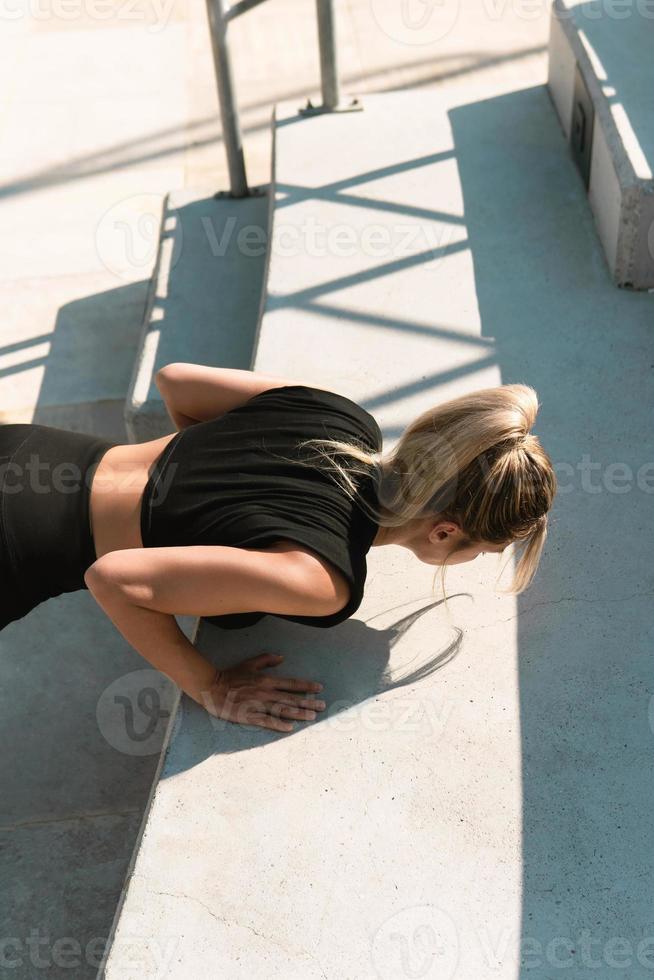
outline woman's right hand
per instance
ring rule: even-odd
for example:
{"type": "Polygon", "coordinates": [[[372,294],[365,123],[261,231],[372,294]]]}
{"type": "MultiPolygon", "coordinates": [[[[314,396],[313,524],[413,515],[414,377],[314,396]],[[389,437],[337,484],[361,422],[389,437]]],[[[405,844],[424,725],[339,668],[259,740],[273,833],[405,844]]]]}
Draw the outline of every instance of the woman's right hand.
{"type": "Polygon", "coordinates": [[[318,692],[323,688],[321,683],[312,681],[260,673],[263,667],[276,666],[283,660],[283,655],[265,653],[247,659],[231,667],[218,669],[203,703],[212,716],[246,725],[253,725],[278,731],[289,732],[295,728],[288,719],[303,720],[314,720],[317,712],[325,708],[324,702],[302,692],[318,692]]]}

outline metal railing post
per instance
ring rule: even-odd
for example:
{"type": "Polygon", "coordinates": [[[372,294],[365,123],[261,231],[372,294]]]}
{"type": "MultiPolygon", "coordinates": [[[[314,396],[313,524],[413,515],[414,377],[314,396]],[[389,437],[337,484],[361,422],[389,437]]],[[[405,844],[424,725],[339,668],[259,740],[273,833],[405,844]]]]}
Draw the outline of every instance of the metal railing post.
{"type": "MultiPolygon", "coordinates": [[[[240,198],[264,192],[264,188],[249,188],[247,180],[242,137],[238,109],[235,96],[227,33],[230,21],[256,7],[265,0],[238,0],[230,6],[227,0],[206,0],[214,64],[222,123],[222,128],[228,166],[231,197],[240,198]]],[[[359,111],[363,108],[358,98],[354,98],[347,104],[342,104],[338,72],[334,6],[334,0],[316,0],[320,60],[322,105],[314,106],[309,98],[305,107],[298,110],[301,115],[312,115],[318,113],[359,111]]],[[[222,197],[227,192],[219,191],[215,197],[222,197]]]]}
{"type": "Polygon", "coordinates": [[[324,109],[333,109],[340,105],[340,94],[337,59],[334,10],[333,0],[316,0],[317,6],[318,34],[319,41],[322,99],[324,109]]]}
{"type": "Polygon", "coordinates": [[[206,0],[210,31],[215,72],[216,76],[222,124],[229,174],[231,197],[246,197],[249,193],[245,165],[242,137],[238,112],[235,97],[227,37],[227,24],[224,0],[206,0]]]}

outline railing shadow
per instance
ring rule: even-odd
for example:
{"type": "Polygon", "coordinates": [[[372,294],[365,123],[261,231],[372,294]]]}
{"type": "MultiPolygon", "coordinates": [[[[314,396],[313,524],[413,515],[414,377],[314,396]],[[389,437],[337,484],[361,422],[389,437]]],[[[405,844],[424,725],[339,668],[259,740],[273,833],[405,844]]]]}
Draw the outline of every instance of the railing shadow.
{"type": "MultiPolygon", "coordinates": [[[[461,648],[462,632],[455,627],[445,627],[434,612],[443,600],[430,601],[426,604],[409,603],[411,610],[387,610],[368,622],[353,618],[327,630],[276,620],[274,624],[275,649],[284,653],[284,664],[267,673],[322,681],[326,708],[312,721],[299,722],[292,733],[279,733],[251,725],[235,724],[211,717],[200,706],[186,698],[182,699],[174,733],[175,752],[168,757],[162,777],[167,779],[196,766],[214,755],[249,750],[282,738],[290,739],[315,726],[356,724],[357,711],[366,711],[366,704],[371,705],[377,695],[415,684],[435,673],[455,657],[461,648]],[[417,625],[429,639],[418,662],[402,663],[402,644],[417,625]],[[390,656],[396,646],[393,670],[389,666],[390,656]],[[339,716],[349,711],[347,722],[339,716]]],[[[215,664],[226,668],[244,659],[244,650],[270,650],[271,627],[274,617],[265,617],[259,623],[247,628],[226,631],[205,622],[201,624],[197,647],[215,664]]]]}
{"type": "MultiPolygon", "coordinates": [[[[538,391],[543,406],[536,428],[568,484],[557,500],[549,543],[535,586],[519,601],[520,698],[523,743],[524,865],[523,935],[546,951],[551,941],[565,935],[583,950],[584,930],[590,930],[595,959],[613,937],[625,937],[633,946],[648,928],[649,891],[641,860],[651,849],[649,774],[649,691],[654,681],[645,616],[653,586],[642,571],[650,568],[647,529],[652,495],[636,486],[608,491],[610,465],[620,462],[635,473],[652,458],[650,414],[651,297],[617,291],[611,283],[583,194],[544,88],[536,88],[459,108],[450,112],[484,337],[474,339],[483,356],[474,366],[494,364],[493,339],[504,381],[528,380],[538,391]]],[[[99,641],[101,612],[80,645],[77,604],[90,597],[60,597],[2,635],[9,672],[31,669],[11,690],[17,706],[38,671],[44,636],[56,637],[49,689],[49,715],[38,715],[38,689],[11,714],[11,731],[29,732],[18,757],[6,760],[10,779],[27,766],[44,814],[69,818],[72,792],[58,786],[63,766],[69,775],[72,761],[64,750],[69,727],[84,710],[91,727],[99,691],[113,673],[143,666],[137,655],[115,638],[99,641]],[[85,678],[84,697],[71,708],[70,676],[85,678]],[[87,673],[90,647],[98,655],[98,674],[87,673]],[[48,745],[50,773],[44,781],[43,745],[48,745]]],[[[431,605],[385,629],[352,620],[318,638],[316,629],[281,624],[275,634],[286,655],[284,671],[313,675],[317,661],[325,668],[331,705],[361,704],[400,679],[386,676],[391,650],[409,628],[428,620],[431,605]]],[[[64,365],[89,321],[110,329],[108,310],[143,299],[140,286],[68,305],[52,339],[63,355],[47,361],[43,392],[55,389],[54,365],[64,365]]],[[[182,754],[174,773],[220,751],[238,751],[276,736],[234,728],[217,729],[208,718],[205,724],[182,726],[175,744],[182,754]],[[186,729],[198,737],[187,749],[179,741],[186,729]]],[[[458,639],[445,634],[428,649],[422,669],[435,670],[456,652],[458,639]]],[[[425,330],[424,323],[358,314],[367,323],[399,333],[425,330]]],[[[242,658],[243,632],[221,642],[221,664],[242,658]]],[[[98,802],[111,802],[118,774],[92,788],[98,802]]],[[[416,390],[430,390],[455,375],[447,370],[416,383],[416,390]]],[[[106,333],[107,346],[89,344],[89,357],[109,356],[113,334],[106,333]]],[[[392,388],[374,403],[388,405],[404,393],[392,388]]],[[[299,304],[314,304],[326,290],[294,297],[299,304]]],[[[358,315],[318,303],[326,317],[358,315]]],[[[89,806],[83,767],[76,785],[89,806]]],[[[310,724],[330,724],[338,719],[329,715],[310,724]]],[[[50,419],[45,399],[38,421],[50,419]]],[[[574,956],[559,944],[554,956],[574,956]]],[[[186,703],[183,710],[200,714],[201,708],[186,703]]],[[[537,975],[527,962],[524,977],[537,975]]],[[[588,977],[602,975],[589,966],[588,977]]]]}
{"type": "MultiPolygon", "coordinates": [[[[167,725],[176,703],[176,691],[170,680],[150,667],[112,625],[87,591],[52,597],[0,632],[3,744],[13,749],[3,753],[0,779],[5,790],[0,815],[4,844],[3,863],[7,882],[0,909],[8,936],[26,937],[33,934],[51,945],[43,952],[53,978],[71,974],[51,961],[52,944],[67,936],[84,951],[95,942],[95,952],[82,962],[76,976],[96,976],[102,942],[107,938],[159,762],[167,725]]],[[[0,345],[0,353],[20,355],[20,362],[3,368],[1,376],[19,385],[22,371],[42,370],[38,401],[20,420],[96,434],[118,442],[129,442],[124,423],[125,399],[133,369],[150,282],[140,279],[62,304],[51,331],[0,345]]],[[[232,276],[222,298],[206,323],[207,361],[243,368],[250,367],[265,256],[254,256],[249,263],[247,296],[232,276]]],[[[172,306],[163,296],[157,300],[163,357],[169,348],[166,333],[172,306]]],[[[210,251],[210,235],[205,240],[209,254],[208,275],[231,256],[210,251]]],[[[190,241],[180,252],[179,272],[194,261],[190,241]]],[[[189,214],[177,214],[177,231],[197,217],[197,207],[189,206],[189,214]]],[[[191,637],[193,617],[178,617],[181,628],[191,637]]],[[[186,315],[193,315],[196,298],[190,293],[186,315]]],[[[7,411],[1,421],[15,421],[16,413],[7,411]]],[[[16,960],[29,971],[28,959],[16,960]]]]}

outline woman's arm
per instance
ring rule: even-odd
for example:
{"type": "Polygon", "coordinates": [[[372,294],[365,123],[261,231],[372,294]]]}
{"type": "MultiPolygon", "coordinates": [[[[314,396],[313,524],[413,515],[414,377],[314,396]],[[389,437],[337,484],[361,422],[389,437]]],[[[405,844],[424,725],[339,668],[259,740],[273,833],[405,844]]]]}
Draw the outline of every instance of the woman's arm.
{"type": "Polygon", "coordinates": [[[299,383],[294,381],[247,370],[220,368],[182,362],[172,362],[155,373],[155,380],[171,418],[178,429],[203,421],[215,418],[245,403],[254,396],[272,388],[299,383]]]}
{"type": "Polygon", "coordinates": [[[164,673],[187,694],[201,704],[215,681],[216,669],[191,644],[177,623],[173,615],[151,610],[135,603],[116,585],[95,572],[91,575],[87,572],[87,586],[97,602],[128,642],[157,669],[164,673]]]}
{"type": "Polygon", "coordinates": [[[347,600],[340,582],[310,555],[298,552],[274,552],[216,546],[195,546],[176,548],[126,549],[102,555],[86,572],[84,581],[100,606],[131,645],[155,667],[171,678],[182,690],[212,714],[233,721],[289,732],[292,726],[280,718],[311,719],[322,704],[299,692],[315,692],[321,687],[313,681],[259,674],[261,667],[280,662],[271,655],[252,658],[232,668],[217,670],[194,648],[176,622],[174,615],[221,615],[226,613],[256,611],[319,616],[337,612],[347,600]]]}
{"type": "Polygon", "coordinates": [[[214,716],[236,723],[250,724],[278,731],[292,731],[291,720],[314,720],[317,712],[325,707],[324,702],[315,700],[309,692],[317,693],[323,686],[313,681],[260,674],[261,667],[280,665],[283,657],[272,654],[263,654],[222,670],[213,666],[190,643],[171,614],[158,612],[132,603],[121,591],[96,584],[91,594],[129,643],[157,669],[166,675],[189,696],[214,716]]]}

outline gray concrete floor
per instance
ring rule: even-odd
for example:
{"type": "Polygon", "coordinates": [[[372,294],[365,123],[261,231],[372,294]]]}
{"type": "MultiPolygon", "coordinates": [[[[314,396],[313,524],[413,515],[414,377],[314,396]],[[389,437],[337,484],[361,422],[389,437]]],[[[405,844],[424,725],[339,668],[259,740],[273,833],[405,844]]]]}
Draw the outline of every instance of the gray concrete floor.
{"type": "MultiPolygon", "coordinates": [[[[156,243],[156,217],[163,193],[183,186],[225,188],[226,174],[203,5],[175,2],[162,22],[153,15],[154,5],[134,4],[130,18],[119,4],[109,18],[95,18],[81,5],[72,17],[23,15],[4,22],[0,71],[3,119],[3,169],[0,178],[0,295],[4,313],[0,360],[0,420],[45,422],[122,438],[122,403],[127,390],[156,243]]],[[[71,939],[67,957],[82,957],[75,976],[93,976],[96,947],[87,944],[107,934],[155,768],[161,723],[148,742],[149,754],[135,755],[121,739],[120,717],[105,718],[103,705],[114,692],[130,694],[130,675],[145,665],[83,592],[50,601],[0,635],[5,743],[14,748],[3,757],[4,894],[2,936],[16,938],[11,977],[43,975],[32,956],[38,939],[41,958],[62,961],[48,975],[73,976],[58,940],[71,939]]],[[[391,0],[350,0],[339,7],[339,28],[345,89],[354,93],[412,86],[446,86],[494,97],[546,79],[547,9],[525,16],[518,6],[489,6],[481,17],[477,3],[467,0],[457,7],[457,18],[434,39],[397,35],[391,0]]],[[[234,55],[251,183],[265,183],[269,177],[269,108],[274,100],[316,95],[318,75],[313,7],[295,0],[276,0],[234,23],[234,55]]],[[[164,711],[173,693],[164,685],[157,691],[164,711]]],[[[486,295],[502,317],[490,283],[486,295]]]]}
{"type": "Polygon", "coordinates": [[[652,295],[614,287],[584,190],[544,85],[488,91],[476,79],[466,88],[369,95],[364,113],[299,120],[293,102],[278,107],[276,225],[287,229],[286,247],[272,252],[267,301],[255,362],[258,369],[305,378],[357,398],[380,422],[387,447],[420,411],[447,397],[501,382],[529,382],[542,405],[534,428],[557,468],[560,483],[543,560],[532,588],[518,597],[493,593],[500,562],[490,556],[448,570],[448,607],[431,596],[433,570],[400,548],[371,548],[366,596],[355,617],[327,632],[266,617],[249,630],[226,632],[203,623],[198,645],[220,665],[269,649],[286,657],[277,674],[322,680],[327,711],[285,736],[214,723],[198,705],[182,698],[179,728],[166,759],[116,934],[106,980],[123,978],[135,935],[142,936],[140,975],[156,977],[155,953],[165,958],[167,979],[199,976],[209,961],[217,974],[231,978],[395,978],[418,975],[446,980],[550,980],[566,973],[578,980],[644,980],[652,973],[652,621],[651,510],[654,489],[652,295]],[[303,232],[310,218],[317,229],[362,232],[382,225],[389,233],[382,251],[318,246],[303,232]]]}

